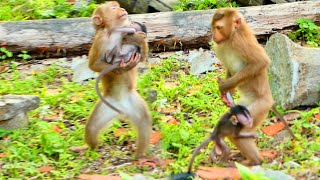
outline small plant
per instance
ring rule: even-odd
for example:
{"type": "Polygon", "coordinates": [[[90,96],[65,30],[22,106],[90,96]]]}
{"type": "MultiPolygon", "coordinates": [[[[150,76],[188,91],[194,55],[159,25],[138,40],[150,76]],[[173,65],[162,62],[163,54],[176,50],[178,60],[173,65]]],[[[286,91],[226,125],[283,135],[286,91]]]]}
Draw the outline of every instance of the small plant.
{"type": "Polygon", "coordinates": [[[295,21],[298,23],[299,27],[300,28],[296,31],[288,34],[288,37],[294,41],[299,40],[306,42],[308,45],[318,47],[320,44],[320,28],[316,25],[309,19],[304,18],[300,18],[295,21]]]}
{"type": "Polygon", "coordinates": [[[22,51],[20,52],[22,53],[17,56],[23,59],[23,60],[27,60],[31,58],[31,57],[28,53],[28,51],[22,51]]]}
{"type": "Polygon", "coordinates": [[[92,13],[96,7],[95,1],[90,1],[90,3],[87,3],[83,0],[79,3],[73,5],[72,1],[60,0],[54,0],[56,1],[48,0],[28,0],[30,1],[22,0],[14,0],[16,1],[8,0],[2,0],[0,3],[0,21],[13,21],[30,20],[39,19],[60,18],[83,17],[89,17],[92,13]]]}
{"type": "Polygon", "coordinates": [[[0,60],[4,60],[8,58],[11,58],[13,55],[13,53],[8,50],[8,49],[4,47],[0,47],[0,60]]]}
{"type": "Polygon", "coordinates": [[[236,2],[225,0],[179,0],[179,4],[173,9],[176,11],[180,11],[199,10],[204,10],[217,8],[224,7],[235,7],[239,6],[236,3],[236,2]]]}

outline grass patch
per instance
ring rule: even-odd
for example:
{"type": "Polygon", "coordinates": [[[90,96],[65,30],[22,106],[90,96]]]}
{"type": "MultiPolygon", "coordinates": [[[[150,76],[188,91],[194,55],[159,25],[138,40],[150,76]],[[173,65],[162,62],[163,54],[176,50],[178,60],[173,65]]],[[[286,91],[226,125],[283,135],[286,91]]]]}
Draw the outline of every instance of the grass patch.
{"type": "MultiPolygon", "coordinates": [[[[172,57],[158,65],[149,68],[149,73],[139,77],[138,84],[138,89],[144,98],[148,96],[147,89],[153,88],[157,90],[158,96],[157,100],[149,105],[153,120],[153,128],[163,134],[161,144],[150,146],[149,154],[158,154],[161,158],[173,160],[171,164],[154,171],[148,167],[139,167],[135,165],[116,166],[131,161],[133,157],[131,147],[135,140],[136,134],[126,122],[116,121],[100,135],[100,147],[97,152],[89,150],[81,153],[71,152],[66,148],[83,144],[84,127],[87,117],[92,109],[97,97],[94,87],[94,79],[81,84],[70,81],[72,72],[55,65],[48,66],[45,71],[40,71],[27,74],[21,72],[14,66],[6,73],[0,74],[0,95],[9,94],[27,94],[40,96],[41,100],[40,107],[30,113],[30,122],[28,128],[11,131],[0,130],[0,154],[7,154],[0,158],[0,179],[16,178],[21,179],[27,178],[44,179],[75,179],[81,174],[101,174],[120,173],[131,174],[140,173],[157,178],[162,178],[170,174],[185,171],[193,150],[211,132],[220,116],[227,110],[219,98],[217,77],[222,75],[218,72],[211,72],[199,77],[189,75],[184,68],[189,66],[188,63],[177,61],[172,57]],[[171,108],[170,115],[177,120],[178,124],[167,123],[162,112],[171,108]],[[124,128],[128,133],[118,137],[114,136],[118,128],[124,128]],[[39,168],[44,166],[53,167],[51,171],[47,173],[40,172],[39,168]]],[[[320,139],[319,122],[314,115],[320,113],[320,108],[316,107],[308,111],[299,111],[303,118],[294,121],[293,130],[300,140],[295,142],[289,140],[276,144],[275,139],[259,132],[259,148],[264,149],[275,149],[279,151],[279,156],[275,159],[275,163],[264,164],[263,166],[279,170],[285,170],[290,173],[297,176],[310,171],[319,174],[319,159],[320,139]],[[302,166],[298,168],[289,168],[284,164],[290,161],[298,163],[302,166]]],[[[197,168],[203,161],[206,165],[212,165],[208,160],[209,148],[199,155],[194,163],[197,168]]]]}

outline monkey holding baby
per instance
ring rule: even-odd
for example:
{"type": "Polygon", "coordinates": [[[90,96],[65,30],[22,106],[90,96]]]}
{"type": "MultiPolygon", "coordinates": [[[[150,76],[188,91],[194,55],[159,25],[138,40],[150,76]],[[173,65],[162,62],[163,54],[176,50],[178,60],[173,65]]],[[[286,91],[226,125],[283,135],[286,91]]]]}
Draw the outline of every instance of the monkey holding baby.
{"type": "MultiPolygon", "coordinates": [[[[222,100],[226,103],[226,92],[232,92],[237,88],[240,97],[238,100],[238,104],[246,107],[249,111],[253,119],[253,123],[252,126],[243,127],[240,131],[240,134],[255,134],[258,126],[262,124],[263,120],[267,117],[269,110],[272,109],[284,124],[292,137],[295,138],[293,133],[284,119],[275,108],[269,84],[267,70],[270,60],[262,46],[258,42],[253,32],[241,14],[235,8],[224,8],[216,10],[213,16],[211,24],[212,32],[212,38],[215,43],[215,47],[214,49],[218,57],[222,62],[226,71],[226,79],[221,81],[220,80],[219,89],[221,93],[222,100]]],[[[262,159],[255,142],[255,138],[236,138],[232,135],[228,137],[235,146],[239,149],[241,153],[246,159],[246,161],[242,163],[249,165],[257,165],[262,163],[262,159]]]]}
{"type": "Polygon", "coordinates": [[[146,27],[138,23],[131,23],[128,18],[128,14],[125,9],[121,8],[116,1],[109,1],[97,7],[93,14],[93,24],[96,32],[89,54],[89,68],[96,72],[100,73],[96,82],[102,81],[102,95],[97,85],[97,91],[100,98],[90,115],[85,128],[85,142],[94,150],[98,144],[98,136],[100,131],[109,123],[120,114],[124,115],[130,120],[137,130],[137,144],[136,157],[139,158],[143,157],[148,147],[150,139],[152,120],[146,103],[139,94],[136,89],[137,65],[140,61],[146,61],[148,54],[148,44],[146,38],[146,27]]]}

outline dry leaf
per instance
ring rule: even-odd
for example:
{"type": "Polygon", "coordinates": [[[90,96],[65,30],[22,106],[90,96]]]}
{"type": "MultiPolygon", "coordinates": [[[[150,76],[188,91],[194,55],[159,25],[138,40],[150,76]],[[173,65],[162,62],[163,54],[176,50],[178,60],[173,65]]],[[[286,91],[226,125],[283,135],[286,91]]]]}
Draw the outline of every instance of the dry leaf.
{"type": "Polygon", "coordinates": [[[114,132],[115,137],[119,138],[120,137],[123,135],[127,134],[128,133],[125,129],[121,128],[119,128],[115,131],[117,132],[114,132]]]}
{"type": "Polygon", "coordinates": [[[286,114],[282,117],[287,121],[291,121],[295,119],[297,119],[301,117],[300,113],[296,112],[293,112],[286,114]]]}
{"type": "Polygon", "coordinates": [[[0,158],[6,157],[8,155],[4,152],[2,153],[0,153],[0,158]]]}
{"type": "Polygon", "coordinates": [[[163,116],[165,117],[161,117],[161,120],[169,124],[179,124],[179,120],[178,122],[173,116],[163,116]]]}
{"type": "Polygon", "coordinates": [[[56,121],[59,119],[59,114],[52,114],[54,115],[50,115],[42,117],[41,119],[49,122],[56,121]]]}
{"type": "Polygon", "coordinates": [[[88,146],[86,145],[82,145],[84,146],[77,146],[69,147],[68,150],[70,151],[80,153],[78,152],[84,151],[88,149],[88,146]]]}
{"type": "Polygon", "coordinates": [[[6,66],[0,66],[0,73],[5,72],[10,68],[6,66]]]}
{"type": "Polygon", "coordinates": [[[239,172],[237,168],[235,167],[200,167],[199,170],[196,171],[196,174],[203,179],[209,180],[226,179],[240,179],[241,177],[239,172]]]}
{"type": "Polygon", "coordinates": [[[48,166],[43,166],[39,168],[38,167],[38,171],[41,173],[45,173],[49,172],[54,169],[54,167],[48,166]]]}
{"type": "Polygon", "coordinates": [[[87,174],[81,174],[78,178],[78,180],[121,180],[121,177],[119,176],[105,175],[101,175],[93,174],[95,175],[87,174]]]}
{"type": "Polygon", "coordinates": [[[60,133],[62,130],[59,126],[55,125],[50,129],[55,132],[60,133]]]}
{"type": "Polygon", "coordinates": [[[170,114],[175,112],[178,110],[175,108],[165,108],[167,109],[162,109],[161,108],[160,113],[165,114],[170,114]]]}
{"type": "Polygon", "coordinates": [[[320,114],[315,114],[314,117],[318,120],[320,120],[320,114]]]}
{"type": "Polygon", "coordinates": [[[264,150],[259,153],[264,157],[272,160],[277,156],[278,152],[275,150],[264,150]]]}
{"type": "Polygon", "coordinates": [[[263,132],[269,136],[273,136],[277,134],[279,132],[285,128],[285,125],[281,122],[277,123],[276,123],[272,125],[263,127],[262,130],[263,132]]]}
{"type": "Polygon", "coordinates": [[[46,94],[53,95],[59,94],[60,93],[60,89],[47,89],[46,94]]]}
{"type": "Polygon", "coordinates": [[[165,82],[164,85],[164,87],[169,88],[173,88],[177,87],[178,83],[176,82],[165,82]]]}
{"type": "Polygon", "coordinates": [[[151,135],[150,142],[151,144],[155,144],[159,142],[161,138],[161,133],[159,132],[153,132],[151,135]]]}

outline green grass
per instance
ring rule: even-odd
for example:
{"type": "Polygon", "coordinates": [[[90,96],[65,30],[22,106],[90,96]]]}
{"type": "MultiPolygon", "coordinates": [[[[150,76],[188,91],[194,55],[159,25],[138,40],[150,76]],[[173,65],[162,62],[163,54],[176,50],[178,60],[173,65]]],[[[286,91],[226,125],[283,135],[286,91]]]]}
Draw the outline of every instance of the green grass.
{"type": "MultiPolygon", "coordinates": [[[[0,179],[16,178],[21,179],[29,178],[42,179],[74,179],[83,173],[96,174],[122,173],[129,174],[140,173],[157,178],[164,177],[170,174],[185,171],[193,150],[213,129],[218,119],[227,109],[219,98],[217,76],[221,76],[221,72],[213,72],[197,77],[186,74],[182,67],[189,66],[184,62],[179,62],[170,57],[168,61],[163,59],[162,64],[150,68],[148,74],[140,76],[138,83],[138,89],[142,96],[147,99],[147,89],[152,88],[157,90],[158,96],[157,100],[149,105],[153,119],[153,127],[164,135],[160,145],[152,145],[148,154],[156,154],[162,158],[175,161],[155,172],[146,167],[140,168],[135,165],[130,165],[111,169],[105,168],[115,165],[121,161],[125,161],[133,158],[133,154],[129,147],[135,142],[136,133],[124,122],[116,121],[100,135],[100,147],[98,151],[87,151],[79,153],[70,152],[67,148],[74,146],[83,145],[84,124],[97,98],[94,86],[94,80],[79,84],[70,81],[71,71],[55,65],[48,66],[45,71],[35,72],[28,75],[20,73],[13,64],[8,72],[0,74],[0,95],[9,94],[26,94],[40,96],[41,100],[40,107],[30,113],[30,122],[27,128],[11,131],[0,130],[0,153],[6,153],[5,157],[0,158],[0,179]],[[168,108],[176,109],[171,115],[181,123],[175,125],[169,124],[162,119],[165,115],[159,112],[168,108]],[[113,134],[119,127],[126,129],[129,133],[116,138],[113,134]],[[49,173],[39,173],[38,167],[49,166],[55,168],[49,173]],[[52,129],[57,126],[61,129],[60,134],[52,129]],[[168,86],[168,82],[176,82],[174,86],[168,86]]],[[[280,151],[275,163],[263,164],[264,167],[285,171],[296,176],[311,170],[319,175],[319,154],[320,144],[318,120],[314,119],[314,114],[320,113],[320,108],[316,107],[308,111],[297,111],[302,114],[302,118],[294,121],[293,130],[299,137],[299,141],[295,142],[288,140],[278,143],[271,137],[259,132],[259,148],[264,149],[275,149],[280,151]],[[299,168],[293,169],[285,167],[284,162],[293,161],[303,165],[299,168]]],[[[196,158],[195,167],[200,166],[202,161],[211,166],[208,160],[210,148],[205,150],[196,158]]]]}

